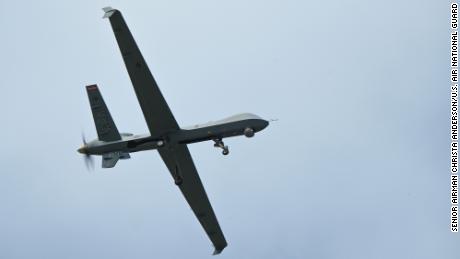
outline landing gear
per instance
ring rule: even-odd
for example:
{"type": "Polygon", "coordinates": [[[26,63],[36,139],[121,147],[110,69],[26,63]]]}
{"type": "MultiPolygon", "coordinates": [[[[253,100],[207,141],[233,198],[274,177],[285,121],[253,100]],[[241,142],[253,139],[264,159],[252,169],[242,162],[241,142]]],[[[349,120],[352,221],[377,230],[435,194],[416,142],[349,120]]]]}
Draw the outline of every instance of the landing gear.
{"type": "Polygon", "coordinates": [[[178,186],[182,184],[183,180],[179,172],[179,169],[177,165],[176,165],[175,169],[173,173],[173,176],[175,184],[178,186]]]}
{"type": "Polygon", "coordinates": [[[177,186],[181,185],[183,181],[181,177],[177,177],[179,178],[175,178],[174,181],[177,186]]]}
{"type": "Polygon", "coordinates": [[[214,139],[215,145],[214,143],[214,147],[221,148],[222,148],[223,151],[222,152],[223,155],[228,155],[229,153],[229,151],[228,146],[224,145],[223,141],[221,140],[223,139],[214,139]]]}

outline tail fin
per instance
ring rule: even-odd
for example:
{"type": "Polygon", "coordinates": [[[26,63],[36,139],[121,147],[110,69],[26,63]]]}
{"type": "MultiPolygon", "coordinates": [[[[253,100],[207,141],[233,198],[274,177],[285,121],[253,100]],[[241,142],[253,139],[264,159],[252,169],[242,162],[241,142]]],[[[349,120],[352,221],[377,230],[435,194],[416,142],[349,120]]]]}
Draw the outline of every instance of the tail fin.
{"type": "Polygon", "coordinates": [[[99,140],[104,141],[113,141],[120,140],[121,137],[108,109],[98,88],[96,84],[86,86],[86,88],[91,108],[99,140]]]}
{"type": "Polygon", "coordinates": [[[129,153],[119,152],[111,152],[113,153],[109,153],[103,154],[102,159],[102,168],[112,168],[115,166],[119,159],[129,159],[130,157],[129,153]]]}

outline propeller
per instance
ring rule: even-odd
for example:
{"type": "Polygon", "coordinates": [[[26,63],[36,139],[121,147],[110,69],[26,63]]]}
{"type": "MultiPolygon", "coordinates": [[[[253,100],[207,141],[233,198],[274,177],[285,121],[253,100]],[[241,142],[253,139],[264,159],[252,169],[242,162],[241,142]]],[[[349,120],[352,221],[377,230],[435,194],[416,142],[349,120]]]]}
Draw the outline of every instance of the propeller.
{"type": "Polygon", "coordinates": [[[82,133],[82,138],[83,146],[77,151],[85,155],[84,158],[85,163],[87,170],[94,170],[94,161],[92,156],[88,153],[87,148],[87,142],[84,133],[82,133]]]}

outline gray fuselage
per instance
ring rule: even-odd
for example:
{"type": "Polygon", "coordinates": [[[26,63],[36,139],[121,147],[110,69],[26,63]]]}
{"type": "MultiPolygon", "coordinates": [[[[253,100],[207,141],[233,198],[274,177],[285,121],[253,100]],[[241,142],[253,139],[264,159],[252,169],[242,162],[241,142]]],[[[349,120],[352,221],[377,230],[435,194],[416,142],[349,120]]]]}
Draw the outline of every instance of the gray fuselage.
{"type": "Polygon", "coordinates": [[[260,131],[267,127],[269,122],[256,115],[248,113],[242,113],[221,120],[208,122],[204,124],[200,124],[185,128],[172,132],[168,132],[161,136],[152,136],[148,134],[136,135],[128,133],[121,133],[122,140],[108,142],[97,140],[90,141],[82,148],[87,154],[98,155],[113,152],[126,152],[131,153],[146,150],[162,148],[161,147],[179,144],[187,144],[211,140],[220,140],[224,138],[243,135],[250,137],[256,132],[260,131]],[[248,132],[253,133],[248,135],[248,132]]]}

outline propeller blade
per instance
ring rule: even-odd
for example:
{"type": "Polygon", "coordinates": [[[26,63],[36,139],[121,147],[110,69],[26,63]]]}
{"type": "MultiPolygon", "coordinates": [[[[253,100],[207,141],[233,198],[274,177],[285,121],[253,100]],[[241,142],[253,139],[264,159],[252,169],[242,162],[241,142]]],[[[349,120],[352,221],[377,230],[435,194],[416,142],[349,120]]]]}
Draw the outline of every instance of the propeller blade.
{"type": "Polygon", "coordinates": [[[87,170],[91,171],[94,170],[94,162],[93,157],[89,154],[87,153],[86,149],[87,143],[84,132],[82,130],[82,141],[84,145],[80,150],[79,148],[79,152],[85,154],[84,159],[85,165],[87,169],[87,170]]]}
{"type": "Polygon", "coordinates": [[[94,161],[92,156],[90,155],[86,155],[84,158],[86,168],[88,169],[86,170],[93,171],[94,169],[94,161]]]}
{"type": "Polygon", "coordinates": [[[83,132],[82,133],[82,141],[85,146],[87,144],[85,136],[83,132]]]}

